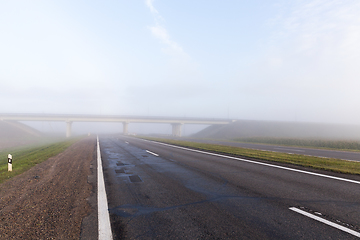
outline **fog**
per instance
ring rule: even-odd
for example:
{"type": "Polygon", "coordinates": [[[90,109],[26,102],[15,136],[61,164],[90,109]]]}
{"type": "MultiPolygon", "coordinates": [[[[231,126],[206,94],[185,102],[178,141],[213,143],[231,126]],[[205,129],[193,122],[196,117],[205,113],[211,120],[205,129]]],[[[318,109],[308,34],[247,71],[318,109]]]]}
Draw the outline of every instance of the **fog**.
{"type": "MultiPolygon", "coordinates": [[[[248,120],[345,124],[359,125],[360,87],[360,2],[348,0],[340,1],[316,0],[286,1],[281,0],[231,1],[166,1],[162,0],[112,1],[36,1],[15,0],[0,2],[0,113],[38,113],[157,116],[221,118],[248,120]]],[[[122,123],[78,123],[73,124],[74,133],[122,131],[122,123]]],[[[129,132],[171,134],[171,125],[159,125],[129,124],[129,132]]],[[[65,131],[65,123],[33,123],[29,124],[40,130],[58,132],[65,131]]],[[[184,126],[182,135],[189,135],[207,126],[184,126]]]]}

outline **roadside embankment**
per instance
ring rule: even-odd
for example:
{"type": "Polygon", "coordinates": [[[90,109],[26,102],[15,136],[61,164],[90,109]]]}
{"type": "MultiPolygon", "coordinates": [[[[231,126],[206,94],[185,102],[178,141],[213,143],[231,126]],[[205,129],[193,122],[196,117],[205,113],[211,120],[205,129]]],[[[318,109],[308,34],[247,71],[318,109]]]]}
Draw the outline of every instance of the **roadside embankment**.
{"type": "Polygon", "coordinates": [[[49,138],[40,132],[22,123],[14,121],[6,121],[0,120],[0,150],[4,149],[9,148],[24,146],[36,143],[41,143],[44,138],[49,138]]]}

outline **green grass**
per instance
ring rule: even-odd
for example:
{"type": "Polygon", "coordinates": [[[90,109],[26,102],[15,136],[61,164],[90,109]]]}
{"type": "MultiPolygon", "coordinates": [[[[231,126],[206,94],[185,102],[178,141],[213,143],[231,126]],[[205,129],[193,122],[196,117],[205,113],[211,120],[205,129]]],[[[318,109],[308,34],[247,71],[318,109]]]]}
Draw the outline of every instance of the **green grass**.
{"type": "Polygon", "coordinates": [[[0,183],[4,182],[4,181],[24,172],[28,170],[35,165],[44,161],[62,152],[71,145],[80,139],[76,138],[60,142],[36,146],[6,149],[0,150],[0,183]],[[13,160],[12,172],[8,172],[8,167],[7,158],[8,154],[12,154],[13,160]]]}
{"type": "Polygon", "coordinates": [[[293,154],[282,153],[249,149],[229,146],[209,144],[199,143],[194,142],[173,140],[167,139],[154,138],[142,137],[145,139],[187,147],[202,150],[225,154],[229,155],[256,159],[291,164],[318,169],[335,172],[349,174],[355,174],[360,175],[360,162],[348,161],[330,158],[324,158],[293,154]]]}
{"type": "Polygon", "coordinates": [[[233,139],[233,141],[251,143],[259,143],[277,145],[289,146],[302,147],[320,148],[331,149],[353,151],[360,151],[360,141],[338,140],[332,140],[310,139],[306,139],[284,138],[277,138],[257,137],[253,137],[251,138],[239,138],[233,139]]]}

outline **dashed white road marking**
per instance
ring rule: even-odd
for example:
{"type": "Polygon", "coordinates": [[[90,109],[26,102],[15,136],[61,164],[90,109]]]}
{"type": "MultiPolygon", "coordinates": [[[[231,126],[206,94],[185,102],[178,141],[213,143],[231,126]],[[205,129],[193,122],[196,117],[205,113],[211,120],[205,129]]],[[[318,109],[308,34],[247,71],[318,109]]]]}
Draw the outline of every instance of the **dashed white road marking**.
{"type": "Polygon", "coordinates": [[[261,165],[270,167],[277,168],[289,171],[297,172],[310,175],[337,180],[342,181],[354,183],[360,185],[360,181],[353,180],[344,178],[336,177],[328,175],[311,172],[282,166],[276,165],[250,160],[234,157],[219,154],[192,149],[184,147],[177,146],[169,144],[153,141],[148,140],[144,139],[140,139],[140,140],[166,146],[170,147],[199,153],[213,156],[231,159],[239,161],[247,162],[249,163],[261,165]]]}
{"type": "Polygon", "coordinates": [[[147,150],[145,151],[155,156],[159,156],[159,155],[150,151],[147,150]]]}
{"type": "Polygon", "coordinates": [[[289,209],[296,212],[313,219],[328,225],[341,230],[348,233],[360,238],[360,233],[345,227],[327,220],[309,213],[307,212],[294,207],[289,208],[289,209]]]}
{"type": "Polygon", "coordinates": [[[129,142],[125,141],[126,144],[129,144],[129,142]]]}
{"type": "Polygon", "coordinates": [[[109,215],[107,198],[105,188],[102,165],[100,149],[99,140],[98,136],[97,138],[97,166],[98,172],[97,170],[98,194],[98,199],[97,197],[98,203],[98,239],[104,240],[108,240],[113,239],[111,228],[109,215]]]}

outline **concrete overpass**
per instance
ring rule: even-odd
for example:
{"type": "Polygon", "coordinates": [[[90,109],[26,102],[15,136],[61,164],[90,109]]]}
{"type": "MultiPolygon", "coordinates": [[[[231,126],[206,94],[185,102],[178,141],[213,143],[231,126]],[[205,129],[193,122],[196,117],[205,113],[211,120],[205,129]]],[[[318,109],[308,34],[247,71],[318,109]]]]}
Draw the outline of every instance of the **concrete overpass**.
{"type": "Polygon", "coordinates": [[[71,127],[73,122],[121,122],[123,125],[123,134],[128,134],[128,125],[131,123],[164,123],[172,125],[172,135],[180,137],[181,135],[181,128],[183,124],[200,124],[205,125],[224,124],[228,124],[237,120],[222,119],[214,118],[193,118],[161,117],[132,116],[112,115],[91,115],[69,114],[32,114],[20,113],[16,114],[12,113],[0,113],[0,120],[7,121],[57,121],[57,122],[61,121],[66,122],[66,137],[71,137],[71,127]]]}

